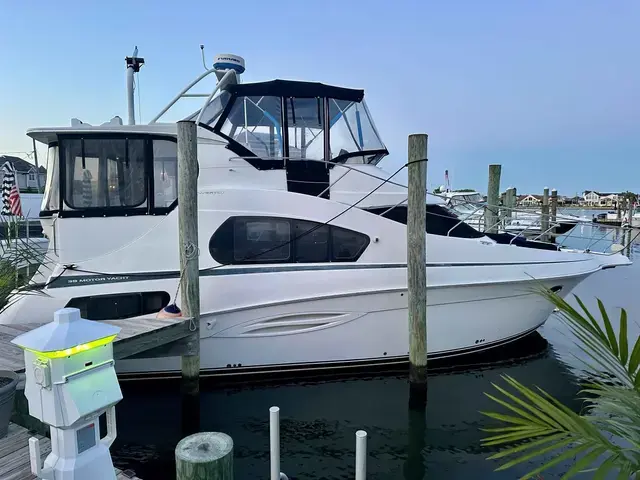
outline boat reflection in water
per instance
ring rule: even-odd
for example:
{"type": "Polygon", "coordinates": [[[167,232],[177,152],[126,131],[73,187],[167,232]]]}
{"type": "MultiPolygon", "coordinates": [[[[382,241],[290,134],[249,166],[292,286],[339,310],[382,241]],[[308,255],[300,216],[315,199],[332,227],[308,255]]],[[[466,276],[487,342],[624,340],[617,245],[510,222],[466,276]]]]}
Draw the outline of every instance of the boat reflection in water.
{"type": "MultiPolygon", "coordinates": [[[[485,459],[496,451],[481,447],[481,440],[486,434],[479,429],[492,426],[494,422],[479,411],[500,411],[501,407],[485,396],[493,390],[492,382],[504,385],[500,375],[509,375],[528,386],[538,386],[577,411],[580,405],[576,400],[578,389],[576,379],[539,334],[535,333],[527,338],[472,359],[487,366],[434,365],[429,380],[427,429],[421,435],[420,416],[408,412],[408,386],[405,374],[299,383],[232,385],[223,388],[202,382],[202,431],[223,431],[231,435],[235,444],[235,470],[238,478],[263,478],[268,471],[269,455],[268,411],[273,404],[281,408],[281,442],[282,470],[295,479],[354,478],[355,430],[363,429],[368,432],[368,479],[397,478],[418,479],[427,474],[431,478],[515,478],[532,469],[531,463],[505,472],[492,472],[499,464],[485,459]]],[[[155,478],[173,470],[173,450],[181,437],[179,411],[179,386],[168,382],[127,382],[123,384],[124,399],[118,408],[119,436],[112,450],[119,468],[132,468],[143,478],[155,478]],[[147,429],[139,429],[141,424],[154,426],[147,429]]]]}

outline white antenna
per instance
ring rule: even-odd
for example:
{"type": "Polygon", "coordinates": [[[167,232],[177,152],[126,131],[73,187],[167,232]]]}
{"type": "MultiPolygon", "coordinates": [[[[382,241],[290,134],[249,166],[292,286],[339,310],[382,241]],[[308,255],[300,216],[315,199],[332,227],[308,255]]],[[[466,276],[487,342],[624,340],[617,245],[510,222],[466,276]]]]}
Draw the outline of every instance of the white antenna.
{"type": "Polygon", "coordinates": [[[140,68],[144,63],[144,58],[137,57],[138,51],[137,45],[134,49],[133,56],[125,58],[127,69],[127,87],[128,109],[128,125],[135,125],[135,116],[134,93],[134,74],[139,72],[140,68]]]}
{"type": "Polygon", "coordinates": [[[209,70],[208,69],[207,65],[206,65],[204,48],[204,44],[200,44],[201,53],[202,57],[202,60],[205,71],[209,70]]]}

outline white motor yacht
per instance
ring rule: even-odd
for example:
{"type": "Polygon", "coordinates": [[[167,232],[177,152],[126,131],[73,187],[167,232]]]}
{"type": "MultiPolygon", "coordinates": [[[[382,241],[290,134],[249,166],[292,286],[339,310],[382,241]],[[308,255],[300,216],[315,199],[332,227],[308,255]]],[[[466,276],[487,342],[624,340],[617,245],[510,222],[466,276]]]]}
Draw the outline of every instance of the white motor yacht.
{"type": "MultiPolygon", "coordinates": [[[[486,203],[483,196],[475,191],[455,191],[447,190],[440,194],[447,204],[464,221],[481,232],[485,230],[485,214],[486,203]]],[[[541,224],[542,211],[524,211],[514,210],[509,217],[502,218],[498,227],[501,231],[524,236],[535,237],[542,235],[541,224]]],[[[554,225],[554,233],[562,235],[566,233],[580,223],[591,223],[590,219],[566,213],[557,213],[554,225]]]]}
{"type": "MultiPolygon", "coordinates": [[[[360,90],[311,82],[280,80],[241,84],[244,62],[236,56],[222,55],[198,80],[215,73],[219,80],[214,91],[205,93],[203,107],[187,118],[197,123],[199,243],[201,306],[201,365],[204,374],[243,374],[283,370],[363,366],[408,361],[407,289],[406,188],[378,165],[387,152],[360,90]]],[[[0,317],[1,324],[49,322],[55,310],[67,306],[79,308],[85,318],[94,320],[151,317],[175,300],[179,277],[176,123],[157,122],[175,102],[192,95],[193,81],[148,125],[122,125],[118,118],[97,127],[76,121],[69,127],[33,128],[26,134],[48,147],[48,177],[40,218],[49,241],[50,264],[41,266],[32,292],[16,297],[0,317]]],[[[622,254],[599,254],[557,248],[551,245],[488,236],[456,218],[439,199],[427,196],[428,355],[432,358],[457,356],[503,344],[535,331],[553,311],[552,305],[534,291],[541,284],[565,296],[584,279],[604,269],[630,264],[622,254]]],[[[180,357],[119,360],[117,368],[121,375],[169,375],[180,370],[180,357]]]]}

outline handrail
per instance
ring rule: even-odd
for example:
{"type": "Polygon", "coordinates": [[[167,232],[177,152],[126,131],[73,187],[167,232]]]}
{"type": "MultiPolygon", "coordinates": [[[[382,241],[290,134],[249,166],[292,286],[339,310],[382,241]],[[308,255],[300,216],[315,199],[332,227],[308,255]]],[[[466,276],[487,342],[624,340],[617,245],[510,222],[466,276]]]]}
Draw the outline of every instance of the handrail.
{"type": "MultiPolygon", "coordinates": [[[[212,73],[216,71],[213,67],[212,69],[207,70],[200,75],[194,80],[190,83],[173,98],[148,124],[155,124],[180,98],[187,97],[185,94],[193,87],[206,77],[212,73]]],[[[191,94],[187,96],[192,97],[193,95],[204,96],[207,94],[191,94]]],[[[219,83],[215,86],[218,87],[219,83]]]]}
{"type": "MultiPolygon", "coordinates": [[[[510,230],[501,230],[514,236],[508,244],[512,244],[519,238],[526,238],[526,232],[531,233],[531,227],[540,227],[540,219],[527,221],[518,229],[513,228],[513,220],[518,221],[518,216],[507,217],[503,212],[521,213],[531,216],[536,214],[527,209],[507,207],[503,205],[494,205],[500,213],[495,224],[491,225],[489,229],[495,226],[506,228],[510,230]]],[[[368,172],[360,170],[357,165],[339,164],[337,165],[348,170],[337,179],[330,184],[329,189],[340,181],[350,170],[355,170],[360,174],[400,187],[407,188],[407,186],[368,172]]],[[[462,214],[456,212],[460,218],[458,222],[447,231],[447,236],[451,236],[452,232],[463,223],[469,223],[468,219],[487,207],[486,202],[477,202],[467,201],[464,203],[475,207],[471,212],[462,214]]],[[[543,232],[536,232],[531,241],[537,241],[545,235],[552,233],[554,228],[560,226],[563,221],[556,219],[563,214],[557,214],[555,222],[549,222],[549,227],[543,232]]],[[[427,189],[425,193],[443,199],[443,203],[452,210],[456,210],[451,204],[451,197],[431,192],[427,189]]],[[[328,164],[333,162],[311,158],[301,159],[297,157],[271,157],[280,160],[304,160],[328,164]]],[[[577,218],[566,221],[579,225],[595,226],[591,220],[577,218]]],[[[568,238],[579,238],[584,241],[584,236],[576,236],[568,232],[561,235],[563,239],[558,248],[563,248],[568,238]]],[[[589,240],[589,247],[602,241],[606,237],[607,231],[601,238],[597,238],[595,233],[589,240]]],[[[382,216],[407,201],[406,198],[378,214],[382,216]]],[[[626,231],[628,227],[614,227],[606,225],[599,225],[597,227],[608,231],[613,228],[621,228],[626,231]]],[[[487,231],[486,225],[482,224],[483,215],[477,217],[481,223],[477,226],[480,231],[487,231]]],[[[250,159],[255,157],[234,156],[229,158],[229,161],[250,159]]],[[[326,187],[319,196],[327,192],[326,187]]],[[[603,254],[611,255],[616,252],[607,253],[603,254]]],[[[636,236],[640,236],[640,230],[636,236]]]]}

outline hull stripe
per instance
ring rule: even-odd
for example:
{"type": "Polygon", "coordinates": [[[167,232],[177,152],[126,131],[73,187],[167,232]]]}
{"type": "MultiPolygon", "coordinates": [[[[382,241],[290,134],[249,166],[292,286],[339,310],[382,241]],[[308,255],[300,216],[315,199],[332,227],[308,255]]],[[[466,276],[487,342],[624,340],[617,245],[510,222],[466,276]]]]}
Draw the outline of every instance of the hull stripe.
{"type": "MultiPolygon", "coordinates": [[[[348,264],[331,263],[324,265],[278,265],[247,267],[214,267],[200,270],[200,277],[272,273],[293,272],[383,269],[395,269],[406,268],[406,263],[376,264],[348,264]]],[[[179,271],[166,271],[164,272],[142,272],[117,274],[63,275],[51,281],[47,288],[60,288],[99,284],[107,284],[154,280],[173,279],[179,278],[179,271]]],[[[579,260],[536,262],[488,263],[427,263],[427,268],[478,267],[524,266],[575,263],[587,261],[581,259],[579,260]]]]}

